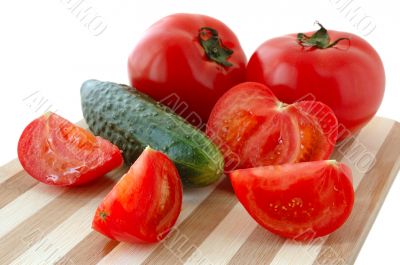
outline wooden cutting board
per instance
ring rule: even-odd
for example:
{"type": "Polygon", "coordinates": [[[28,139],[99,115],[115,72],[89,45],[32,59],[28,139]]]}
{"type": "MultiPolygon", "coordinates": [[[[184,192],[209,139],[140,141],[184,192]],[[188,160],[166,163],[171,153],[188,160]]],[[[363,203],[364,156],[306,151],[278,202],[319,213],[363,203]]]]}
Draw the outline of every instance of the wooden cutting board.
{"type": "Polygon", "coordinates": [[[88,186],[76,188],[56,188],[39,183],[25,173],[17,159],[0,168],[0,264],[105,264],[109,265],[124,264],[266,264],[292,264],[296,265],[319,264],[333,264],[338,265],[353,264],[400,166],[400,124],[384,118],[376,118],[354,138],[340,144],[336,149],[333,158],[345,162],[352,168],[356,193],[355,207],[349,219],[340,229],[328,236],[310,242],[300,243],[284,239],[267,232],[255,223],[236,199],[228,180],[225,178],[215,185],[199,189],[185,189],[182,212],[175,227],[166,240],[158,244],[136,245],[112,241],[91,229],[91,222],[95,209],[104,196],[110,191],[115,181],[122,175],[126,168],[116,170],[100,180],[88,186]]]}

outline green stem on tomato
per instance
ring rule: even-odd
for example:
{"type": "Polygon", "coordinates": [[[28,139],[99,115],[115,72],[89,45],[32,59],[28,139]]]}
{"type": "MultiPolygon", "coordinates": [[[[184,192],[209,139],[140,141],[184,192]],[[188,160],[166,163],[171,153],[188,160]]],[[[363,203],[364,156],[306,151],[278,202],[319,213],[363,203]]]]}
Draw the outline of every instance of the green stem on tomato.
{"type": "Polygon", "coordinates": [[[302,33],[298,33],[297,35],[297,39],[300,45],[304,47],[313,47],[321,49],[324,49],[333,47],[339,43],[341,41],[346,40],[350,41],[350,39],[345,37],[339,38],[332,42],[330,42],[330,38],[327,30],[318,22],[316,22],[320,27],[321,28],[317,31],[311,36],[307,36],[306,34],[302,33]]]}
{"type": "Polygon", "coordinates": [[[200,43],[204,50],[208,58],[209,59],[217,63],[226,67],[230,67],[234,65],[226,60],[233,54],[233,50],[229,49],[223,45],[218,33],[215,29],[208,27],[203,27],[199,29],[199,39],[200,43]]]}

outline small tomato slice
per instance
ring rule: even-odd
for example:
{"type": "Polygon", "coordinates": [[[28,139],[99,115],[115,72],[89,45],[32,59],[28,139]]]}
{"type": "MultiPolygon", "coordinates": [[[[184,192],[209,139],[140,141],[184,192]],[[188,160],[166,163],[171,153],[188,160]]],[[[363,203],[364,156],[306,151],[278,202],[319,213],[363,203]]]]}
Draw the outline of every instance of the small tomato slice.
{"type": "Polygon", "coordinates": [[[84,184],[93,180],[120,166],[123,162],[123,158],[119,149],[108,141],[99,137],[96,137],[88,131],[68,121],[56,114],[50,112],[32,121],[24,130],[19,140],[18,147],[18,156],[21,163],[26,172],[39,181],[50,185],[63,186],[74,186],[84,184]]]}
{"type": "Polygon", "coordinates": [[[131,167],[127,173],[123,176],[108,195],[104,199],[97,209],[93,220],[92,227],[99,232],[115,240],[133,243],[138,242],[156,242],[162,239],[167,235],[179,216],[182,204],[182,184],[176,168],[167,156],[160,152],[147,147],[131,167]]]}
{"type": "Polygon", "coordinates": [[[288,164],[236,170],[231,172],[230,177],[236,196],[252,217],[262,226],[271,232],[287,238],[301,240],[310,239],[326,235],[338,229],[350,215],[354,202],[354,194],[351,171],[346,165],[332,160],[288,164]]]}
{"type": "Polygon", "coordinates": [[[314,101],[300,101],[290,105],[280,102],[274,95],[269,88],[262,84],[253,82],[246,82],[232,88],[220,98],[214,107],[207,125],[207,134],[220,148],[225,158],[226,170],[289,163],[321,160],[328,159],[333,150],[337,136],[337,120],[331,109],[322,103],[314,101]]]}

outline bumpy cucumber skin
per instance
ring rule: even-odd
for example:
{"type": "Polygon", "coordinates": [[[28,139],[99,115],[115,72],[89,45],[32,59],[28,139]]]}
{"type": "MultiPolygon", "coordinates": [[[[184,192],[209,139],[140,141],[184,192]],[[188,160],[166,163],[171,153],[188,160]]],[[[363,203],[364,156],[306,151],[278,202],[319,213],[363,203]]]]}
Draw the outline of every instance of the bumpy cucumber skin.
{"type": "Polygon", "coordinates": [[[184,184],[190,186],[206,186],[218,180],[223,173],[224,159],[218,148],[200,131],[189,124],[182,118],[173,113],[169,108],[155,101],[149,97],[128,86],[114,83],[95,80],[89,80],[84,82],[81,88],[81,100],[83,115],[91,131],[96,135],[103,137],[119,147],[123,152],[125,162],[128,166],[135,161],[147,145],[154,149],[164,152],[175,163],[184,184]]]}

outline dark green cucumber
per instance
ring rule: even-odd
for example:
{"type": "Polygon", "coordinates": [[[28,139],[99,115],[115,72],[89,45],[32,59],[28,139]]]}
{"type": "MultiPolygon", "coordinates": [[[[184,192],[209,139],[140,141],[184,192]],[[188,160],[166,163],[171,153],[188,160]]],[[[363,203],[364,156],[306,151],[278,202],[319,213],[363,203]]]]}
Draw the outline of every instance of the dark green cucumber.
{"type": "Polygon", "coordinates": [[[81,103],[84,117],[91,131],[95,134],[107,139],[119,147],[123,152],[125,163],[129,165],[133,163],[147,145],[154,149],[164,152],[175,163],[184,184],[195,186],[205,186],[218,180],[223,172],[223,157],[218,148],[200,131],[189,124],[182,118],[173,113],[170,109],[131,87],[110,82],[103,82],[96,80],[88,80],[81,86],[81,103]]]}

